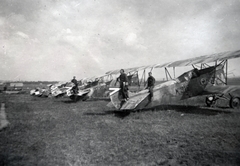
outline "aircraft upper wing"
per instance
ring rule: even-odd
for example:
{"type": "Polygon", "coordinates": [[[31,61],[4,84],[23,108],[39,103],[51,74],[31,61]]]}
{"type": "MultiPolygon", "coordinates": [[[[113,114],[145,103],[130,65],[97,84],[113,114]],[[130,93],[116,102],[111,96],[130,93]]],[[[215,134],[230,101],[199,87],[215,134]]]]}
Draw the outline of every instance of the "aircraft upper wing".
{"type": "MultiPolygon", "coordinates": [[[[143,70],[149,68],[155,68],[153,67],[157,66],[161,64],[153,64],[155,65],[150,65],[137,67],[124,69],[125,73],[127,73],[137,71],[143,70]]],[[[120,69],[116,70],[114,70],[106,72],[106,74],[119,74],[120,69]]]]}
{"type": "Polygon", "coordinates": [[[212,62],[225,60],[229,59],[238,58],[240,57],[240,50],[236,50],[238,51],[231,51],[225,52],[209,55],[202,56],[188,59],[184,60],[176,61],[169,64],[164,67],[176,67],[187,66],[202,63],[207,63],[212,62]]]}
{"type": "MultiPolygon", "coordinates": [[[[132,68],[124,69],[126,74],[130,72],[143,70],[149,68],[155,68],[172,67],[179,67],[188,66],[196,64],[213,62],[218,61],[226,60],[228,59],[239,58],[240,56],[240,50],[236,50],[238,51],[231,51],[219,53],[208,55],[201,56],[187,59],[183,60],[175,61],[162,64],[157,64],[145,66],[136,67],[132,68]]],[[[114,70],[106,72],[106,74],[118,74],[120,70],[119,68],[118,70],[114,70]]]]}
{"type": "MultiPolygon", "coordinates": [[[[148,66],[139,66],[141,67],[137,67],[124,69],[125,71],[125,73],[129,73],[129,72],[141,70],[147,67],[148,66]]],[[[121,69],[116,69],[118,70],[114,70],[106,72],[106,74],[118,74],[120,70],[121,69]]]]}

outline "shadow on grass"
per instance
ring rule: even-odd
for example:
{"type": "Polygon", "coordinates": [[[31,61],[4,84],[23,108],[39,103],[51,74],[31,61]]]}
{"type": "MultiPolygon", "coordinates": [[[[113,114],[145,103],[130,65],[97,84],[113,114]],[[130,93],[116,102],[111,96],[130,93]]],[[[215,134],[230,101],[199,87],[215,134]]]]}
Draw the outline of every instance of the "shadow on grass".
{"type": "Polygon", "coordinates": [[[193,106],[175,105],[160,105],[162,106],[158,106],[150,108],[138,110],[136,111],[160,111],[169,110],[173,110],[177,112],[180,112],[188,114],[197,114],[206,115],[210,116],[219,114],[220,113],[230,113],[232,112],[227,109],[221,108],[201,107],[197,106],[193,106]]]}
{"type": "Polygon", "coordinates": [[[92,99],[87,99],[83,101],[84,100],[78,99],[76,101],[72,100],[68,99],[70,100],[58,100],[64,103],[70,104],[70,103],[85,102],[101,101],[110,101],[110,99],[108,98],[90,98],[92,99]]]}
{"type": "Polygon", "coordinates": [[[99,113],[90,113],[92,112],[85,113],[82,115],[95,116],[95,115],[102,116],[109,115],[113,115],[119,118],[123,118],[122,119],[129,115],[130,115],[130,111],[123,111],[109,110],[110,111],[106,111],[99,113]]]}
{"type": "Polygon", "coordinates": [[[93,98],[88,99],[84,102],[98,101],[109,101],[110,102],[111,101],[110,98],[102,97],[95,97],[93,98]]]}
{"type": "Polygon", "coordinates": [[[227,114],[232,113],[232,112],[226,109],[220,108],[211,108],[195,106],[191,106],[175,105],[160,105],[162,106],[157,106],[155,107],[142,109],[132,110],[120,110],[122,111],[112,110],[106,111],[99,113],[84,113],[84,115],[88,115],[92,116],[96,115],[101,116],[109,115],[111,114],[119,118],[124,118],[131,114],[129,113],[136,112],[140,112],[157,111],[161,111],[174,110],[174,111],[183,113],[188,114],[197,114],[209,116],[213,116],[218,114],[221,113],[225,113],[227,114]]]}
{"type": "Polygon", "coordinates": [[[62,100],[61,102],[69,104],[74,103],[81,102],[83,101],[79,101],[69,100],[63,100],[65,101],[62,100]]]}

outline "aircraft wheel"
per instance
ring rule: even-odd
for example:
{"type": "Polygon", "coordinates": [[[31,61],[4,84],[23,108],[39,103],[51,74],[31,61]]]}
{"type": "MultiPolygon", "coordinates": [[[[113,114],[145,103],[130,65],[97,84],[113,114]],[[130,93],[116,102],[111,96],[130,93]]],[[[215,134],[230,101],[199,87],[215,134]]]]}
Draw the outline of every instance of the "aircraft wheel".
{"type": "Polygon", "coordinates": [[[230,107],[234,109],[239,109],[240,107],[240,99],[237,97],[233,97],[232,99],[231,97],[230,103],[230,107]]]}
{"type": "Polygon", "coordinates": [[[207,106],[210,107],[215,104],[214,96],[210,96],[206,97],[206,100],[205,101],[207,106]]]}

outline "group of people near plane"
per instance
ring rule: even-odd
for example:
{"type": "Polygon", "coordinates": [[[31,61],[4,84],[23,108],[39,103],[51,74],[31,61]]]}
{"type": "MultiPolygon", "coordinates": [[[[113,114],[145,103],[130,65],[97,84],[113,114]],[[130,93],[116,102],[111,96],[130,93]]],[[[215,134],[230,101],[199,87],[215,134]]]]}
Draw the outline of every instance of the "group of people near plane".
{"type": "MultiPolygon", "coordinates": [[[[121,95],[123,101],[127,101],[129,100],[128,89],[128,78],[126,73],[124,73],[124,69],[121,69],[120,71],[120,75],[117,79],[118,82],[120,82],[120,94],[118,95],[121,95]]],[[[149,76],[147,80],[147,84],[145,89],[148,89],[150,94],[149,96],[149,100],[151,103],[153,95],[153,90],[155,83],[155,79],[152,75],[152,72],[148,72],[149,76]]]]}
{"type": "MultiPolygon", "coordinates": [[[[124,69],[121,69],[120,72],[120,74],[118,78],[117,77],[117,82],[121,83],[120,84],[120,89],[119,94],[124,102],[129,100],[128,87],[128,79],[127,75],[124,71],[124,69]]],[[[148,75],[149,75],[147,80],[147,84],[145,88],[149,90],[149,100],[151,103],[153,95],[153,90],[155,83],[155,79],[152,75],[152,72],[149,72],[148,75]]],[[[75,75],[71,81],[74,85],[73,90],[75,95],[76,94],[78,93],[78,80],[77,82],[75,75]]]]}

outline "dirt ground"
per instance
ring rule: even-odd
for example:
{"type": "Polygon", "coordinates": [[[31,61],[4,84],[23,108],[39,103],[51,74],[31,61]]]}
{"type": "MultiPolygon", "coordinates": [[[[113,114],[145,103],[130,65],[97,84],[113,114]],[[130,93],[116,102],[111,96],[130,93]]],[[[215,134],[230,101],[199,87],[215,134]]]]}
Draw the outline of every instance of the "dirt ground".
{"type": "Polygon", "coordinates": [[[109,165],[153,165],[229,165],[240,165],[240,111],[221,111],[197,107],[182,107],[160,108],[129,113],[120,113],[107,107],[109,101],[105,100],[89,100],[85,102],[72,103],[68,98],[40,98],[32,96],[28,94],[18,94],[12,95],[0,94],[0,102],[6,104],[6,113],[10,125],[0,132],[0,165],[7,165],[28,166],[37,165],[50,166],[61,165],[65,166],[92,165],[98,165],[102,166],[109,165]]]}

